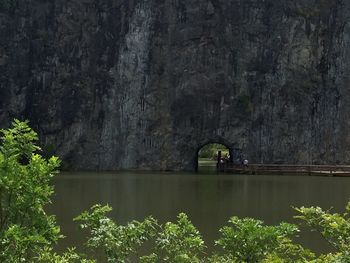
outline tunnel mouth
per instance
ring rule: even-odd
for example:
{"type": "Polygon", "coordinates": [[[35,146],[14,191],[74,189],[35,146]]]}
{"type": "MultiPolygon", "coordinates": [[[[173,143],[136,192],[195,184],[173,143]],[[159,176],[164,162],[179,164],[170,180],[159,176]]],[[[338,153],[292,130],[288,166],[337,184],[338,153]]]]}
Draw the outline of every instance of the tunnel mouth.
{"type": "Polygon", "coordinates": [[[217,167],[218,159],[220,156],[224,158],[230,158],[230,151],[229,147],[223,144],[219,143],[206,143],[206,144],[200,147],[197,152],[196,165],[196,171],[202,173],[212,173],[217,171],[217,167]]]}

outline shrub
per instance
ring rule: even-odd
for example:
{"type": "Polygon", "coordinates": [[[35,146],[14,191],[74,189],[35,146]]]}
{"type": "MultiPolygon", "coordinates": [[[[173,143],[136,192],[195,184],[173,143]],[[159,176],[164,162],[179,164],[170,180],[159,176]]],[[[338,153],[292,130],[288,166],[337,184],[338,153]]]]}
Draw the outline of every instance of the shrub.
{"type": "Polygon", "coordinates": [[[50,202],[50,197],[53,192],[53,188],[49,183],[59,167],[59,161],[55,156],[46,161],[40,155],[35,153],[39,148],[35,143],[38,139],[37,134],[29,128],[27,122],[22,122],[15,120],[11,129],[5,130],[1,130],[0,165],[0,262],[27,262],[35,253],[40,248],[44,246],[49,246],[57,242],[61,237],[59,228],[56,224],[54,216],[48,216],[44,210],[44,206],[50,202]]]}
{"type": "Polygon", "coordinates": [[[151,217],[146,218],[143,222],[133,221],[124,226],[116,224],[113,220],[105,215],[112,210],[109,206],[94,205],[89,212],[87,210],[73,220],[79,221],[81,228],[90,230],[90,236],[87,243],[87,246],[94,249],[102,249],[106,256],[108,262],[130,262],[129,256],[137,252],[138,248],[146,241],[155,235],[155,231],[156,221],[151,217]]]}
{"type": "Polygon", "coordinates": [[[37,153],[40,149],[36,144],[38,137],[36,133],[28,126],[28,122],[22,122],[18,120],[14,120],[10,129],[0,131],[1,136],[0,153],[0,262],[8,263],[21,262],[53,262],[57,263],[74,262],[94,262],[85,260],[73,250],[69,250],[61,256],[58,255],[52,251],[52,247],[62,237],[59,226],[56,224],[55,217],[47,215],[44,210],[44,206],[50,203],[50,198],[53,192],[53,188],[50,184],[52,177],[57,173],[60,162],[55,156],[47,160],[37,153]]]}
{"type": "MultiPolygon", "coordinates": [[[[219,240],[216,241],[216,244],[221,247],[226,255],[237,260],[239,262],[260,262],[264,260],[273,253],[275,258],[285,253],[290,248],[302,250],[302,248],[296,245],[292,244],[290,237],[294,236],[299,230],[294,224],[282,223],[276,226],[264,226],[262,221],[250,218],[239,219],[238,217],[232,217],[229,221],[230,225],[220,229],[222,236],[219,240]]],[[[294,253],[289,256],[292,256],[297,253],[294,253]]]]}
{"type": "Polygon", "coordinates": [[[180,213],[178,216],[178,220],[176,223],[168,222],[163,226],[161,226],[161,230],[158,234],[156,240],[156,248],[154,253],[147,257],[143,257],[143,262],[162,262],[185,263],[194,263],[199,262],[205,248],[204,242],[199,232],[184,213],[180,213]]]}
{"type": "Polygon", "coordinates": [[[296,208],[296,211],[300,214],[296,218],[301,220],[314,231],[319,232],[323,237],[338,253],[323,256],[325,261],[323,262],[350,262],[350,201],[348,203],[343,214],[335,213],[332,214],[328,211],[324,211],[319,207],[313,207],[305,208],[307,207],[296,208]]]}

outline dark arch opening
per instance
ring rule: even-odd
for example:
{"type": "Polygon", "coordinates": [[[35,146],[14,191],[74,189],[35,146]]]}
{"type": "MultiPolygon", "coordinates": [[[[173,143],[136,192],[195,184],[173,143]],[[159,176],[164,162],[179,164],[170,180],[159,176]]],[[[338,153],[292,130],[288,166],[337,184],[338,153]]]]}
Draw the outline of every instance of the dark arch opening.
{"type": "Polygon", "coordinates": [[[223,144],[217,143],[208,143],[198,148],[196,156],[196,169],[194,169],[198,172],[216,172],[217,168],[218,159],[220,156],[227,159],[232,161],[232,150],[227,146],[223,144]]]}

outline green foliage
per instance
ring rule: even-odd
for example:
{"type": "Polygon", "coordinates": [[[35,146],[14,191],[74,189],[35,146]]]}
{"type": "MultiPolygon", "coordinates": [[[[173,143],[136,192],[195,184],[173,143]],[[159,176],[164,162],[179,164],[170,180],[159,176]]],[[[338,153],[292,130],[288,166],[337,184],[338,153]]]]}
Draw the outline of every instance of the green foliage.
{"type": "Polygon", "coordinates": [[[305,224],[315,231],[319,232],[328,243],[335,248],[338,253],[325,256],[325,260],[331,260],[323,262],[350,262],[350,201],[346,207],[346,211],[342,214],[337,213],[333,213],[333,214],[328,211],[324,211],[319,207],[315,207],[305,208],[307,207],[296,208],[299,214],[296,218],[303,220],[305,224]]]}
{"type": "Polygon", "coordinates": [[[47,215],[44,210],[44,206],[50,203],[50,198],[53,192],[53,188],[50,184],[52,177],[57,173],[60,162],[56,157],[51,157],[48,161],[35,152],[41,149],[35,144],[39,138],[36,133],[28,126],[28,122],[22,122],[18,120],[14,120],[10,129],[0,131],[1,136],[0,153],[0,262],[8,263],[19,262],[53,262],[57,263],[74,262],[93,262],[91,261],[86,261],[71,250],[61,256],[52,252],[52,246],[61,238],[60,229],[57,225],[54,216],[47,215]]]}
{"type": "Polygon", "coordinates": [[[202,255],[205,248],[204,242],[199,232],[184,213],[178,214],[178,220],[176,223],[168,222],[163,226],[161,226],[161,230],[158,235],[156,241],[156,252],[146,257],[142,257],[142,262],[162,262],[185,263],[191,263],[200,262],[200,255],[202,255]]]}
{"type": "Polygon", "coordinates": [[[218,245],[222,248],[225,253],[237,259],[238,262],[260,262],[265,259],[267,255],[279,249],[282,249],[281,244],[287,242],[291,243],[289,237],[294,235],[299,230],[296,226],[291,224],[283,223],[277,226],[265,226],[262,221],[250,218],[240,219],[237,217],[232,217],[229,221],[230,225],[220,229],[222,236],[216,243],[218,245]]]}
{"type": "Polygon", "coordinates": [[[341,253],[336,253],[332,254],[332,253],[326,255],[322,255],[318,258],[313,261],[310,262],[315,263],[349,263],[350,261],[350,257],[349,252],[345,252],[341,253]]]}
{"type": "Polygon", "coordinates": [[[310,262],[315,259],[315,254],[313,253],[309,250],[302,247],[301,245],[292,243],[292,240],[288,238],[282,238],[279,245],[274,251],[267,255],[265,259],[261,262],[266,263],[277,263],[281,262],[286,263],[295,263],[310,262]]]}
{"type": "Polygon", "coordinates": [[[239,262],[230,255],[221,255],[215,254],[205,260],[204,262],[213,263],[237,263],[239,262]]]}
{"type": "Polygon", "coordinates": [[[73,220],[80,221],[81,228],[86,228],[90,230],[91,237],[88,239],[87,246],[94,249],[102,249],[107,257],[108,262],[130,262],[129,256],[137,252],[138,248],[146,241],[153,237],[155,233],[157,222],[151,217],[146,218],[143,222],[133,221],[124,226],[122,225],[118,225],[111,219],[105,215],[112,210],[109,206],[94,205],[89,212],[87,210],[73,220]]]}
{"type": "Polygon", "coordinates": [[[97,262],[94,260],[90,260],[86,259],[81,255],[75,252],[75,249],[70,249],[62,255],[58,255],[57,253],[53,252],[51,248],[46,247],[38,253],[39,255],[36,259],[35,257],[35,262],[40,263],[93,263],[97,262]]]}
{"type": "Polygon", "coordinates": [[[229,151],[224,145],[218,144],[207,144],[201,148],[198,154],[199,157],[202,158],[214,158],[217,156],[217,152],[220,151],[222,152],[222,155],[228,154],[229,152],[229,151]]]}
{"type": "Polygon", "coordinates": [[[12,9],[16,6],[17,0],[0,0],[0,12],[1,10],[8,11],[12,9]]]}
{"type": "Polygon", "coordinates": [[[35,153],[40,148],[34,144],[38,139],[36,133],[30,129],[27,122],[22,122],[15,120],[11,129],[5,130],[1,130],[0,163],[0,262],[27,262],[40,247],[53,244],[61,237],[59,227],[55,225],[55,217],[46,215],[43,207],[50,202],[50,197],[53,192],[53,188],[49,183],[59,167],[59,162],[57,158],[53,157],[48,160],[43,159],[41,156],[35,153]]]}
{"type": "Polygon", "coordinates": [[[223,248],[224,255],[215,254],[208,258],[204,258],[204,251],[206,247],[199,232],[184,213],[179,214],[177,223],[168,222],[163,226],[159,226],[154,219],[149,218],[142,222],[133,221],[125,226],[119,226],[111,219],[105,216],[112,209],[108,206],[94,205],[90,211],[85,211],[74,220],[81,222],[81,227],[90,229],[90,235],[87,244],[91,248],[103,250],[109,262],[129,262],[130,255],[136,253],[141,244],[155,236],[155,245],[151,254],[140,258],[140,262],[146,263],[165,262],[183,263],[198,262],[226,263],[243,262],[304,262],[315,257],[312,253],[298,245],[293,244],[289,237],[298,231],[296,226],[284,223],[277,226],[264,226],[261,221],[247,218],[241,219],[234,217],[229,221],[232,226],[227,226],[221,229],[222,237],[216,243],[223,248]]]}

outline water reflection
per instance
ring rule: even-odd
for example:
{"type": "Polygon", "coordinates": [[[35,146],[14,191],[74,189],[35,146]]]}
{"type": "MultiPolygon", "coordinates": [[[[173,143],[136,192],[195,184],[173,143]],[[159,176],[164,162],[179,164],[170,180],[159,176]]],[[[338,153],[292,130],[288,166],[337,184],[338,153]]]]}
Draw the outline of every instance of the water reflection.
{"type": "MultiPolygon", "coordinates": [[[[276,224],[283,220],[292,223],[294,212],[291,206],[320,206],[324,208],[334,207],[334,211],[342,211],[350,195],[350,178],[271,176],[229,175],[216,174],[152,173],[129,172],[125,173],[64,173],[58,176],[54,182],[56,191],[53,199],[53,203],[48,209],[50,213],[56,214],[63,233],[67,238],[61,243],[60,247],[75,246],[85,241],[82,233],[77,228],[77,224],[72,222],[72,218],[97,203],[110,204],[114,209],[111,216],[121,223],[136,219],[140,220],[151,214],[161,222],[172,220],[181,212],[187,213],[203,235],[209,247],[218,236],[218,229],[226,223],[230,216],[251,217],[262,219],[268,224],[276,224]]],[[[323,240],[317,237],[315,233],[306,233],[298,241],[319,252],[329,249],[323,240]]]]}

